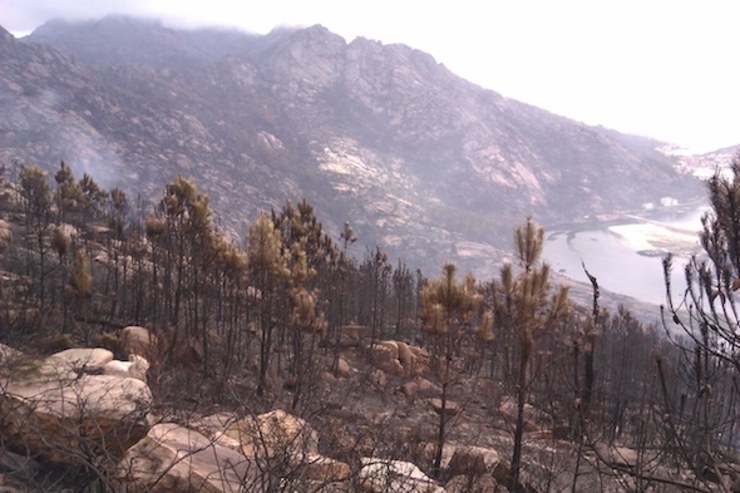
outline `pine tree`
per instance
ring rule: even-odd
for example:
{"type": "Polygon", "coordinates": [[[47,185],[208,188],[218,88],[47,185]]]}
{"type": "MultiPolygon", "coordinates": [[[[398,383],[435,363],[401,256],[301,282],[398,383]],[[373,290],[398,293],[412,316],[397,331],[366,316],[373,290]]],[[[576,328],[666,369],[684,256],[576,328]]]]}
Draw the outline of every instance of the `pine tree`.
{"type": "Polygon", "coordinates": [[[407,266],[398,258],[398,264],[392,275],[392,279],[395,302],[396,303],[395,310],[395,338],[400,337],[405,318],[404,315],[409,308],[413,303],[413,276],[407,266]]]}
{"type": "Polygon", "coordinates": [[[319,294],[319,288],[309,289],[307,285],[308,281],[316,275],[316,270],[309,266],[304,240],[292,244],[289,286],[289,294],[291,306],[290,325],[293,330],[293,352],[292,377],[295,383],[291,409],[296,409],[306,389],[305,388],[315,375],[315,364],[314,357],[317,344],[317,338],[321,337],[326,327],[326,321],[317,301],[319,294]],[[305,347],[304,336],[309,337],[309,345],[305,347]]]}
{"type": "Polygon", "coordinates": [[[258,217],[248,228],[248,267],[251,278],[260,294],[260,298],[258,303],[260,327],[260,362],[257,395],[263,395],[266,389],[266,380],[271,358],[275,326],[273,318],[279,280],[289,274],[286,259],[282,251],[282,244],[280,231],[268,215],[261,211],[258,217]]]}
{"type": "MultiPolygon", "coordinates": [[[[456,267],[454,263],[446,263],[443,268],[441,277],[430,281],[423,289],[421,295],[421,315],[424,326],[432,338],[435,361],[434,365],[441,390],[441,408],[437,431],[437,439],[434,462],[435,472],[440,470],[443,449],[446,437],[446,426],[451,416],[448,412],[448,395],[452,381],[451,368],[454,353],[458,347],[477,314],[482,297],[476,288],[475,278],[469,272],[460,283],[456,278],[456,267]]],[[[488,314],[480,319],[482,325],[477,328],[475,332],[488,333],[493,314],[488,314]]]]}
{"type": "Polygon", "coordinates": [[[80,185],[75,179],[71,168],[61,160],[59,170],[55,173],[54,178],[57,185],[54,194],[54,201],[57,207],[58,213],[58,222],[63,223],[69,221],[71,215],[82,210],[85,199],[80,185]]]}
{"type": "Polygon", "coordinates": [[[109,317],[111,321],[115,318],[120,308],[125,290],[121,289],[121,277],[122,266],[126,265],[125,260],[122,261],[121,248],[114,247],[114,244],[126,244],[128,220],[132,208],[125,193],[117,188],[112,188],[109,193],[110,200],[106,204],[104,215],[111,233],[108,237],[107,249],[112,256],[111,263],[109,267],[105,285],[105,294],[111,301],[109,309],[109,317]]]}
{"type": "Polygon", "coordinates": [[[27,274],[31,275],[36,271],[38,282],[39,309],[42,313],[45,309],[46,297],[46,278],[47,274],[46,255],[49,249],[44,239],[47,228],[51,221],[51,195],[46,173],[37,165],[25,165],[20,168],[19,174],[21,189],[21,195],[24,200],[24,210],[26,237],[27,266],[27,274]],[[38,265],[31,256],[34,251],[38,254],[39,258],[38,265]]]}
{"type": "Polygon", "coordinates": [[[106,207],[109,197],[109,193],[100,187],[94,179],[85,172],[79,182],[79,185],[82,196],[82,208],[84,215],[86,221],[98,219],[103,213],[106,207]]]}
{"type": "Polygon", "coordinates": [[[499,281],[495,286],[494,296],[497,324],[515,333],[518,346],[518,371],[516,387],[517,397],[517,414],[511,470],[511,491],[515,491],[519,482],[522,442],[524,427],[524,409],[531,381],[528,375],[529,362],[538,340],[564,320],[569,311],[567,288],[560,286],[551,294],[549,264],[540,261],[543,245],[544,229],[535,225],[531,218],[527,218],[524,224],[514,229],[514,241],[519,273],[515,275],[513,266],[509,263],[502,267],[499,281]]]}
{"type": "Polygon", "coordinates": [[[343,229],[340,235],[342,249],[335,257],[334,270],[337,288],[335,291],[338,296],[338,314],[336,323],[334,329],[334,350],[332,366],[334,373],[334,377],[338,376],[338,368],[340,353],[341,335],[342,327],[346,323],[347,305],[347,296],[349,289],[351,270],[351,263],[348,257],[348,248],[358,240],[349,223],[345,220],[343,229]]]}
{"type": "Polygon", "coordinates": [[[672,256],[664,258],[668,317],[663,317],[666,334],[683,353],[685,378],[683,382],[686,386],[680,398],[671,395],[666,385],[663,357],[656,357],[663,387],[665,407],[671,412],[668,416],[684,416],[684,409],[691,410],[681,426],[674,425],[672,436],[690,467],[700,474],[707,468],[714,468],[719,436],[726,436],[732,442],[740,414],[734,398],[738,391],[737,375],[740,371],[740,336],[737,329],[740,316],[737,304],[737,292],[740,287],[740,152],[732,160],[730,168],[731,176],[724,176],[718,172],[706,183],[711,210],[702,217],[700,241],[708,259],[692,258],[685,266],[687,288],[682,298],[675,299],[670,284],[672,264],[672,256]]]}
{"type": "Polygon", "coordinates": [[[77,306],[77,315],[82,321],[84,328],[83,333],[86,346],[91,343],[88,323],[87,318],[88,300],[92,297],[92,290],[93,280],[90,271],[90,265],[87,257],[84,251],[78,251],[69,274],[69,280],[65,286],[64,297],[64,302],[69,303],[74,302],[77,306]]]}

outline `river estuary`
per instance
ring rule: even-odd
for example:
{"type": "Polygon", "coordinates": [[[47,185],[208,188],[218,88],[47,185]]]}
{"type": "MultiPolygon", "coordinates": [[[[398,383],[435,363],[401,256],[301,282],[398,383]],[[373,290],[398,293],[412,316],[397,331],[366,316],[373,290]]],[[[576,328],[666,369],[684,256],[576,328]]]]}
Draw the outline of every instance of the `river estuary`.
{"type": "Polygon", "coordinates": [[[671,278],[674,300],[683,293],[685,286],[683,267],[692,253],[700,253],[698,235],[701,225],[700,217],[708,208],[702,207],[686,212],[653,214],[643,217],[629,216],[620,221],[582,225],[547,231],[543,258],[549,262],[555,271],[566,277],[585,283],[589,282],[583,270],[582,261],[591,274],[595,276],[603,289],[655,304],[665,304],[666,292],[662,261],[662,257],[669,252],[675,254],[671,278]]]}

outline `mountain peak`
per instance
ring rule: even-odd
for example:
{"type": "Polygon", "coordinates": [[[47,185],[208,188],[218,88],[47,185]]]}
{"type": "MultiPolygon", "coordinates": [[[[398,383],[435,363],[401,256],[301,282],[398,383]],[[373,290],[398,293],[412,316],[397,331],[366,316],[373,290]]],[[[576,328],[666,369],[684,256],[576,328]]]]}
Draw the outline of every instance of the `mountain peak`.
{"type": "MultiPolygon", "coordinates": [[[[215,54],[222,55],[222,51],[233,52],[233,33],[226,31],[212,31],[218,33],[216,41],[209,39],[205,30],[193,31],[179,30],[165,27],[160,20],[135,18],[123,15],[111,15],[98,20],[76,21],[55,20],[47,22],[32,32],[24,41],[49,44],[75,55],[86,62],[101,65],[133,63],[141,63],[158,68],[165,66],[172,62],[187,63],[203,63],[215,54]],[[218,46],[225,45],[224,49],[218,46]]],[[[245,34],[239,37],[249,37],[245,34]]]]}
{"type": "Polygon", "coordinates": [[[74,32],[78,34],[83,33],[106,36],[119,35],[123,29],[129,32],[156,29],[164,29],[161,20],[135,17],[121,14],[113,14],[97,19],[73,20],[58,18],[51,19],[38,27],[32,32],[32,36],[38,40],[49,38],[53,39],[64,33],[74,32]]]}
{"type": "Polygon", "coordinates": [[[0,27],[0,42],[4,43],[8,43],[16,40],[15,39],[15,38],[11,33],[1,26],[0,27]]]}
{"type": "Polygon", "coordinates": [[[265,46],[274,49],[283,49],[284,47],[300,45],[306,47],[310,52],[316,50],[320,52],[324,52],[328,51],[334,53],[341,51],[346,47],[346,41],[340,36],[330,31],[319,23],[312,26],[304,28],[281,28],[271,31],[265,38],[265,46]]]}
{"type": "Polygon", "coordinates": [[[495,271],[497,246],[508,245],[511,226],[530,213],[541,223],[581,220],[585,216],[635,208],[635,204],[655,202],[687,185],[671,166],[676,159],[659,153],[645,143],[590,127],[499,95],[463,80],[435,61],[431,55],[409,47],[357,38],[350,43],[319,24],[304,29],[277,29],[265,36],[214,30],[182,31],[123,17],[79,24],[50,24],[19,44],[12,67],[1,58],[0,87],[12,88],[0,137],[0,162],[29,161],[51,164],[63,159],[78,170],[101,172],[140,195],[155,200],[161,186],[177,174],[193,176],[211,197],[214,208],[234,235],[243,235],[243,220],[259,208],[267,209],[304,196],[326,220],[325,227],[336,234],[347,220],[366,245],[378,244],[390,253],[436,269],[446,259],[454,256],[462,270],[495,271]],[[50,49],[30,49],[26,42],[47,42],[71,58],[50,49]],[[133,21],[137,29],[119,28],[133,21]]]}

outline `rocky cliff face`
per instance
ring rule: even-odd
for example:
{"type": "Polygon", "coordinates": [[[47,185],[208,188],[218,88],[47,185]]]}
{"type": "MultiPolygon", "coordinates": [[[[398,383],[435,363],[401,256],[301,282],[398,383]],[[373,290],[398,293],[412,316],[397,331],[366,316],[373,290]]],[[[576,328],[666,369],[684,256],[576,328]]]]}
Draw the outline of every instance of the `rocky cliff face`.
{"type": "Polygon", "coordinates": [[[489,273],[498,259],[497,247],[510,245],[511,227],[529,213],[542,222],[574,220],[585,215],[629,208],[691,187],[674,170],[672,160],[640,142],[600,128],[589,127],[488,91],[457,77],[429,55],[402,45],[386,45],[359,37],[350,43],[319,26],[298,30],[277,30],[263,37],[218,30],[179,31],[152,22],[114,17],[81,24],[49,23],[21,41],[3,31],[0,45],[0,157],[5,163],[35,161],[50,168],[63,158],[79,173],[86,170],[105,185],[119,185],[154,201],[165,183],[177,173],[194,176],[200,189],[207,191],[225,226],[239,235],[256,210],[307,197],[331,231],[348,219],[365,245],[378,244],[413,265],[437,269],[444,259],[457,258],[464,268],[489,273]]]}

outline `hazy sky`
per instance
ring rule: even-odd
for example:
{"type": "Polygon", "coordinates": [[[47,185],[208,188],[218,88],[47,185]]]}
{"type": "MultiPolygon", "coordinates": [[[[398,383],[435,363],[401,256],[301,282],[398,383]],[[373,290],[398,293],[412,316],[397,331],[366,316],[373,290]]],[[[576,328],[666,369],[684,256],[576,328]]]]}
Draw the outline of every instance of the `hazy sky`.
{"type": "Polygon", "coordinates": [[[433,3],[413,0],[334,1],[326,0],[210,0],[197,2],[185,0],[1,0],[0,5],[0,25],[18,35],[28,32],[52,17],[83,19],[118,13],[156,17],[173,26],[227,25],[265,34],[277,25],[302,26],[321,24],[349,41],[358,35],[388,43],[402,43],[429,53],[458,75],[504,95],[589,124],[600,124],[625,132],[651,136],[697,150],[708,150],[740,144],[740,89],[737,50],[740,46],[739,3],[722,0],[697,1],[677,0],[459,0],[433,3]]]}

